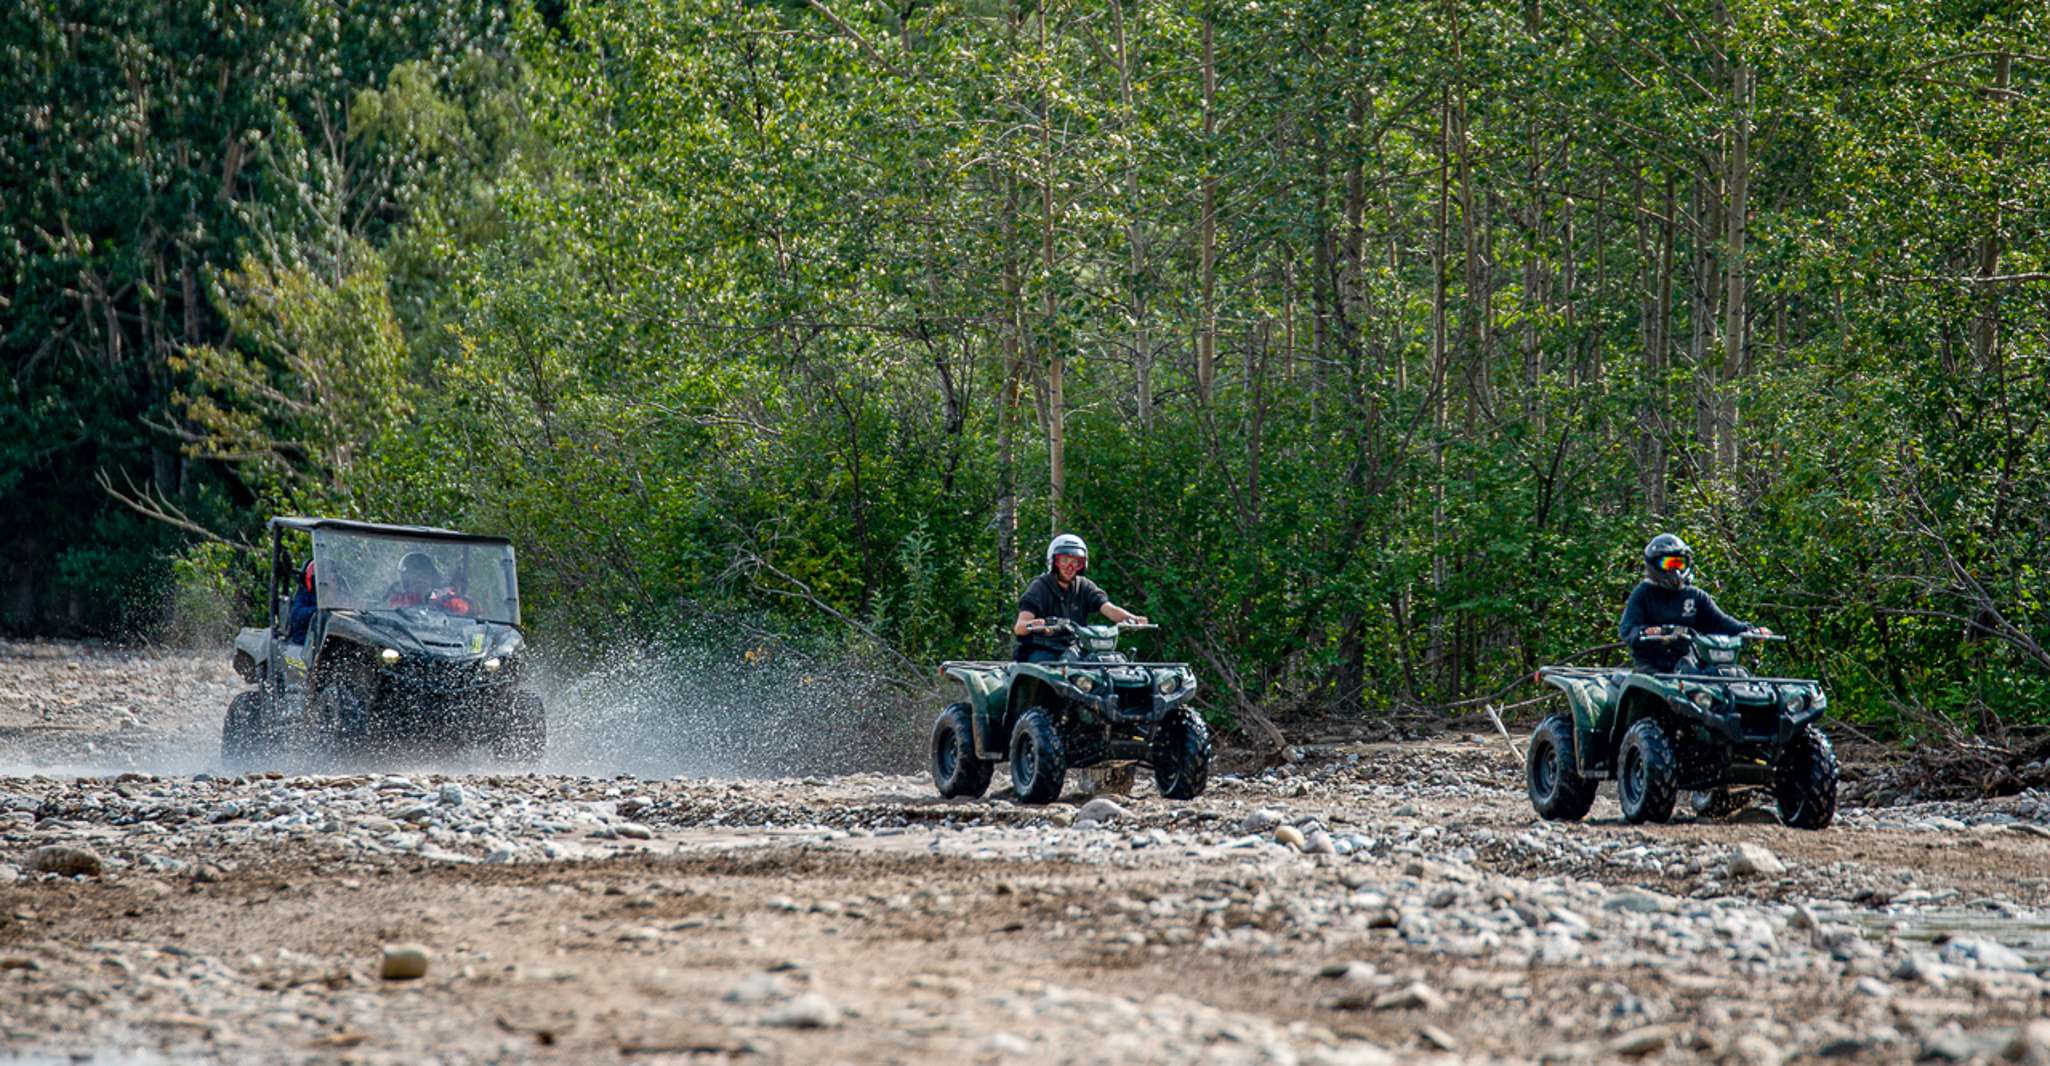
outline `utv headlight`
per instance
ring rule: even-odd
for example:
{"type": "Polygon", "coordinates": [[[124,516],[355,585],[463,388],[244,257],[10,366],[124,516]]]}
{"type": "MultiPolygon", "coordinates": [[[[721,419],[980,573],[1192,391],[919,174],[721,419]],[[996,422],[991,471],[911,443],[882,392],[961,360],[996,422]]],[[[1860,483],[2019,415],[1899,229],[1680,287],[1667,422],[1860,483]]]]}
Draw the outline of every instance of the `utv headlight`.
{"type": "Polygon", "coordinates": [[[380,651],[379,656],[381,662],[387,665],[392,665],[400,662],[401,654],[397,649],[387,647],[380,651]]]}
{"type": "Polygon", "coordinates": [[[496,673],[502,668],[503,664],[501,659],[494,656],[484,660],[482,664],[483,670],[488,673],[496,673]]]}
{"type": "Polygon", "coordinates": [[[1155,685],[1157,691],[1163,695],[1171,694],[1179,690],[1182,684],[1181,676],[1177,673],[1165,673],[1158,678],[1155,685]]]}

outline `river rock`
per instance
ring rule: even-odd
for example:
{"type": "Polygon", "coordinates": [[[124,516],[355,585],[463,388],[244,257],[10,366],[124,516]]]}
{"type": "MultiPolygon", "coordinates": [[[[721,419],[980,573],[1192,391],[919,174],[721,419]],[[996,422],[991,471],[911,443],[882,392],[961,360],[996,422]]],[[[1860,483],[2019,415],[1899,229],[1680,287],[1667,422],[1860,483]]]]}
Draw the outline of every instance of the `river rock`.
{"type": "Polygon", "coordinates": [[[1371,1002],[1374,1010],[1403,1010],[1414,1009],[1428,1011],[1438,1011],[1448,1005],[1445,998],[1427,985],[1420,982],[1414,982],[1400,989],[1392,990],[1377,997],[1371,1002]]]}
{"type": "Polygon", "coordinates": [[[1103,797],[1097,797],[1086,802],[1076,815],[1075,824],[1080,825],[1108,824],[1129,817],[1129,810],[1113,800],[1103,797]]]}
{"type": "Polygon", "coordinates": [[[380,975],[384,980],[412,980],[424,977],[428,970],[431,955],[424,946],[417,944],[390,944],[383,947],[380,975]]]}
{"type": "Polygon", "coordinates": [[[820,1029],[832,1027],[839,1022],[839,1012],[832,1004],[817,994],[804,994],[762,1016],[762,1024],[772,1027],[796,1029],[820,1029]]]}
{"type": "Polygon", "coordinates": [[[1676,1034],[1672,1026],[1655,1024],[1640,1027],[1620,1034],[1609,1042],[1608,1049],[1613,1054],[1628,1056],[1646,1055],[1664,1048],[1676,1034]]]}
{"type": "Polygon", "coordinates": [[[2020,1063],[2024,1066],[2050,1066],[2050,1019],[2038,1019],[2024,1025],[2015,1031],[2002,1050],[2002,1057],[2010,1062],[2020,1063]]]}
{"type": "Polygon", "coordinates": [[[1983,970],[2020,971],[2031,969],[2029,963],[2021,954],[1995,941],[1981,938],[1961,937],[1952,939],[1941,945],[1940,956],[1943,961],[1954,964],[1974,964],[1983,970]]]}
{"type": "Polygon", "coordinates": [[[1728,874],[1733,877],[1747,877],[1751,876],[1776,877],[1786,873],[1786,866],[1771,850],[1761,845],[1747,842],[1738,844],[1731,856],[1726,868],[1728,874]]]}
{"type": "Polygon", "coordinates": [[[103,861],[98,854],[87,848],[62,845],[47,845],[33,850],[28,857],[27,868],[31,872],[56,874],[67,877],[99,875],[103,869],[103,861]]]}
{"type": "Polygon", "coordinates": [[[1784,1057],[1778,1046],[1769,1038],[1757,1033],[1746,1033],[1731,1043],[1727,1060],[1742,1066],[1781,1066],[1784,1057]]]}
{"type": "Polygon", "coordinates": [[[1284,825],[1277,828],[1274,833],[1274,841],[1299,851],[1306,846],[1306,838],[1302,831],[1294,826],[1284,825]]]}

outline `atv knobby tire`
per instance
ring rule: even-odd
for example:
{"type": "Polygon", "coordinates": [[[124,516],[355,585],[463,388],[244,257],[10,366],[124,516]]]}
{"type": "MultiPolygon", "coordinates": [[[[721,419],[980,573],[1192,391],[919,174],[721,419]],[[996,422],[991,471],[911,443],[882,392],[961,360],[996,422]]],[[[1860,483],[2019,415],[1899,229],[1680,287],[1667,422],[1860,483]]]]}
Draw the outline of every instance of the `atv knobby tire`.
{"type": "Polygon", "coordinates": [[[1179,800],[1192,799],[1202,794],[1206,787],[1213,748],[1207,724],[1194,710],[1184,707],[1158,723],[1151,736],[1149,757],[1154,771],[1156,787],[1163,797],[1179,800]]]}
{"type": "Polygon", "coordinates": [[[1546,820],[1576,821],[1584,817],[1593,805],[1599,783],[1582,777],[1576,765],[1571,721],[1560,714],[1546,717],[1533,733],[1526,761],[1527,788],[1534,810],[1546,820]]]}
{"type": "Polygon", "coordinates": [[[1618,796],[1626,820],[1633,824],[1670,821],[1677,797],[1677,777],[1673,747],[1662,725],[1655,718],[1641,718],[1625,734],[1619,761],[1618,796]]]}
{"type": "Polygon", "coordinates": [[[1745,808],[1747,804],[1726,786],[1703,791],[1691,791],[1687,793],[1687,807],[1699,820],[1718,820],[1726,818],[1745,808]]]}
{"type": "Polygon", "coordinates": [[[935,784],[941,796],[979,798],[986,792],[992,776],[993,765],[980,759],[975,752],[970,706],[965,703],[956,703],[943,710],[934,724],[932,735],[930,769],[935,784]]]}
{"type": "Polygon", "coordinates": [[[538,696],[529,692],[519,691],[513,693],[503,713],[504,718],[491,740],[492,756],[499,761],[527,766],[537,763],[545,753],[547,741],[547,726],[544,705],[538,696]]]}
{"type": "Polygon", "coordinates": [[[1813,724],[1803,727],[1783,749],[1773,769],[1773,792],[1780,821],[1789,827],[1805,829],[1823,829],[1832,823],[1837,805],[1838,765],[1830,740],[1813,724]]]}
{"type": "Polygon", "coordinates": [[[262,757],[268,749],[263,695],[258,690],[239,693],[231,699],[223,722],[221,755],[223,763],[231,767],[243,766],[262,757]]]}
{"type": "Polygon", "coordinates": [[[1033,707],[1022,714],[1013,729],[1009,749],[1010,771],[1016,800],[1021,803],[1044,804],[1057,799],[1061,793],[1066,773],[1066,761],[1064,744],[1050,714],[1042,708],[1033,707]]]}

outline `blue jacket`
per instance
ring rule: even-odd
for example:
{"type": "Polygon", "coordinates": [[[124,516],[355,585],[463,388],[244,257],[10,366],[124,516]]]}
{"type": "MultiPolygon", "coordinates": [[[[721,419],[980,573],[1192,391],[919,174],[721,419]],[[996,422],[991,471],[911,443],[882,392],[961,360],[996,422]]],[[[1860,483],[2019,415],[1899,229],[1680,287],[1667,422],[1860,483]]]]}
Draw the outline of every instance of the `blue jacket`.
{"type": "Polygon", "coordinates": [[[302,583],[291,602],[288,615],[289,625],[287,643],[303,643],[307,637],[311,621],[316,611],[315,594],[302,583]]]}

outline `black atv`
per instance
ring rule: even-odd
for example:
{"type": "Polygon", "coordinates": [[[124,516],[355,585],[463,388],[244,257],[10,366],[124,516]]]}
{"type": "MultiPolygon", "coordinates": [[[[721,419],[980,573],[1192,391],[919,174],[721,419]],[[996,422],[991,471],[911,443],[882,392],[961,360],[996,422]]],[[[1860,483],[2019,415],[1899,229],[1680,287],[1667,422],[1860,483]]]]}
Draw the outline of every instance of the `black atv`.
{"type": "Polygon", "coordinates": [[[309,761],[435,753],[482,747],[499,761],[531,765],[544,753],[547,729],[542,702],[524,686],[526,659],[513,548],[507,540],[423,527],[390,526],[342,520],[281,517],[269,521],[271,564],[270,625],[240,631],[232,658],[237,673],[256,687],[232,699],[222,728],[222,760],[233,767],[289,757],[309,761]],[[287,538],[310,542],[311,571],[294,565],[287,538]],[[302,629],[291,624],[294,599],[313,600],[302,629]]]}
{"type": "Polygon", "coordinates": [[[1713,635],[1669,625],[1662,632],[1638,638],[1645,644],[1681,644],[1686,650],[1674,672],[1549,666],[1540,668],[1537,679],[1566,693],[1569,711],[1546,718],[1532,735],[1526,761],[1528,791],[1536,813],[1550,820],[1579,820],[1592,806],[1600,780],[1614,779],[1624,816],[1631,823],[1668,821],[1683,790],[1695,814],[1714,817],[1738,806],[1732,789],[1769,788],[1784,825],[1815,830],[1830,825],[1837,807],[1838,764],[1829,741],[1817,724],[1828,706],[1826,694],[1816,680],[1755,676],[1737,662],[1743,644],[1784,639],[1761,634],[1713,635]]]}

